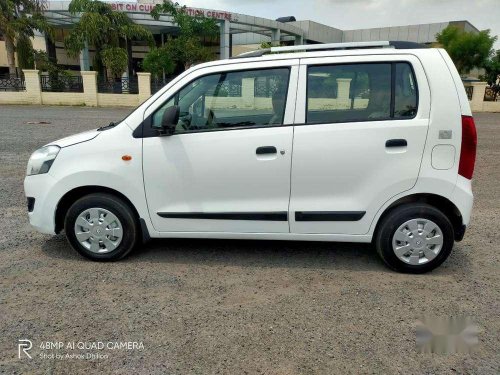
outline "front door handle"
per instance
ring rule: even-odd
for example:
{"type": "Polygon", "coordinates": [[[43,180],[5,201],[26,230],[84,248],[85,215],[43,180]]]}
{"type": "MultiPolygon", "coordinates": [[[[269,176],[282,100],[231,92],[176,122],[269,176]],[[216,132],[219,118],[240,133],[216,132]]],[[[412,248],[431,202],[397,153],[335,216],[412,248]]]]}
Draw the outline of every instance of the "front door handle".
{"type": "Polygon", "coordinates": [[[263,147],[259,147],[256,149],[256,153],[257,155],[272,154],[276,154],[277,152],[277,151],[276,147],[272,146],[261,146],[263,147]]]}
{"type": "Polygon", "coordinates": [[[386,141],[385,146],[386,148],[395,147],[406,147],[407,145],[407,141],[404,139],[391,139],[386,141]]]}

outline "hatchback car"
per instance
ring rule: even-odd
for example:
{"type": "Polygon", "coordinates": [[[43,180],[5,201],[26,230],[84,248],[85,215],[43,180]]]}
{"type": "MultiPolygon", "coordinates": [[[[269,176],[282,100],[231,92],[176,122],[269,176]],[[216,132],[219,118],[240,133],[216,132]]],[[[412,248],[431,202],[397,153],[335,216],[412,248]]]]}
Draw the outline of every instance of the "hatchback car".
{"type": "Polygon", "coordinates": [[[35,152],[29,160],[25,188],[31,225],[41,232],[53,234],[64,230],[70,243],[79,253],[92,260],[107,261],[121,259],[139,244],[150,238],[206,238],[372,242],[385,263],[395,270],[416,273],[428,271],[438,266],[449,256],[455,241],[461,241],[470,219],[473,199],[471,185],[476,149],[476,131],[465,89],[454,65],[445,51],[405,42],[368,42],[304,46],[280,47],[257,51],[230,59],[196,65],[177,77],[120,122],[50,143],[35,152]]]}

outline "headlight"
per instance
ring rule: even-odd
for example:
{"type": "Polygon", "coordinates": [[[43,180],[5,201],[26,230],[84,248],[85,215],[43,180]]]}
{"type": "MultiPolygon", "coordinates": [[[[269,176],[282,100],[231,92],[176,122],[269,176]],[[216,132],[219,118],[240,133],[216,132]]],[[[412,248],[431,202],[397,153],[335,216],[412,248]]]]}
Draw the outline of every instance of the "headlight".
{"type": "Polygon", "coordinates": [[[60,150],[60,147],[54,145],[50,145],[41,148],[35,151],[31,156],[28,163],[26,175],[30,175],[34,175],[47,173],[50,169],[52,164],[60,150]]]}

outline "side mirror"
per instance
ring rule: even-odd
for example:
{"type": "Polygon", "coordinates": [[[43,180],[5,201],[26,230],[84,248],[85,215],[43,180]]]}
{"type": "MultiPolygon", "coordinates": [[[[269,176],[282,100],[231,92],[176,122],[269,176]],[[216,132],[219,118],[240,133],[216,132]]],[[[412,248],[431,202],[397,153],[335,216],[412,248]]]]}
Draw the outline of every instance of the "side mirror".
{"type": "Polygon", "coordinates": [[[170,135],[174,134],[177,124],[179,120],[180,112],[180,106],[172,106],[167,108],[164,112],[162,119],[160,132],[164,135],[170,135]]]}

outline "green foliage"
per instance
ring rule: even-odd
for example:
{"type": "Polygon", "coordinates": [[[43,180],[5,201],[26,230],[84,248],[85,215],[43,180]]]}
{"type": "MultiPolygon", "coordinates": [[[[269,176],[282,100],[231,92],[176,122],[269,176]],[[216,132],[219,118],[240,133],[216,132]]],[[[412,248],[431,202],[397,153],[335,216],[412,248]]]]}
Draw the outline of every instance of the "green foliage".
{"type": "Polygon", "coordinates": [[[436,35],[437,42],[446,50],[454,62],[458,70],[462,74],[467,74],[472,68],[483,68],[494,50],[492,50],[493,45],[497,39],[497,36],[490,36],[490,30],[482,31],[478,33],[472,33],[466,32],[454,26],[450,25],[436,35]]]}
{"type": "Polygon", "coordinates": [[[497,97],[500,93],[500,50],[497,50],[495,55],[490,58],[486,63],[484,67],[485,69],[485,75],[481,79],[487,82],[493,92],[493,96],[492,100],[496,100],[497,97]]]}
{"type": "Polygon", "coordinates": [[[179,36],[176,38],[169,38],[167,42],[167,47],[172,60],[183,65],[185,70],[196,63],[212,60],[215,56],[210,49],[202,45],[201,38],[215,38],[218,34],[218,27],[217,23],[214,19],[205,17],[202,15],[189,16],[186,10],[186,6],[181,6],[177,3],[175,3],[166,0],[161,4],[157,4],[150,13],[154,19],[159,19],[161,14],[169,14],[173,19],[173,23],[179,27],[179,36]]]}
{"type": "Polygon", "coordinates": [[[108,47],[102,51],[101,55],[102,57],[102,61],[108,72],[108,78],[115,77],[119,77],[126,71],[128,62],[127,53],[123,48],[117,47],[108,47]]]}
{"type": "Polygon", "coordinates": [[[167,14],[171,16],[174,22],[179,28],[182,36],[200,37],[204,36],[209,37],[215,37],[218,33],[218,28],[217,23],[214,19],[205,17],[201,15],[190,16],[186,10],[186,6],[180,6],[178,2],[174,3],[167,0],[164,0],[162,4],[157,4],[151,12],[152,17],[157,20],[158,20],[161,14],[167,14]]]}
{"type": "Polygon", "coordinates": [[[285,44],[280,42],[279,45],[273,45],[272,42],[262,42],[260,46],[260,49],[268,49],[272,47],[277,47],[286,46],[285,44]]]}
{"type": "Polygon", "coordinates": [[[15,53],[19,39],[23,37],[33,37],[36,29],[46,33],[51,38],[53,34],[53,30],[43,15],[43,4],[42,0],[0,0],[0,33],[4,35],[6,47],[9,70],[11,74],[15,74],[15,53]]]}
{"type": "Polygon", "coordinates": [[[32,44],[30,38],[24,35],[20,35],[17,41],[17,48],[18,65],[20,69],[34,69],[34,52],[32,44]]]}
{"type": "Polygon", "coordinates": [[[79,56],[80,52],[85,46],[86,43],[95,47],[96,51],[94,62],[94,69],[98,70],[103,64],[101,54],[104,49],[123,46],[127,40],[137,39],[138,40],[146,40],[152,47],[154,44],[154,40],[150,31],[141,25],[135,24],[125,13],[121,12],[113,11],[111,5],[97,0],[72,0],[68,8],[72,15],[80,14],[80,19],[71,30],[67,38],[65,39],[64,44],[69,56],[74,57],[79,56]]]}
{"type": "Polygon", "coordinates": [[[55,63],[49,59],[48,55],[45,51],[39,50],[33,50],[34,62],[35,68],[42,72],[47,72],[50,79],[50,86],[54,89],[59,89],[63,90],[66,86],[65,79],[72,74],[66,71],[60,66],[55,63]]]}
{"type": "Polygon", "coordinates": [[[65,75],[69,74],[60,66],[49,59],[47,52],[40,50],[32,50],[33,54],[34,67],[42,72],[48,72],[50,77],[55,77],[61,75],[65,75]]]}
{"type": "Polygon", "coordinates": [[[197,63],[213,60],[214,56],[213,52],[208,48],[202,46],[198,38],[195,38],[182,35],[176,38],[169,37],[166,44],[166,47],[172,60],[184,66],[184,69],[188,69],[193,65],[197,63]]]}
{"type": "Polygon", "coordinates": [[[164,73],[168,75],[174,72],[175,66],[174,59],[172,58],[170,49],[167,47],[162,47],[158,48],[155,48],[149,51],[146,55],[142,63],[142,66],[145,71],[150,72],[153,77],[160,78],[164,73]]]}

